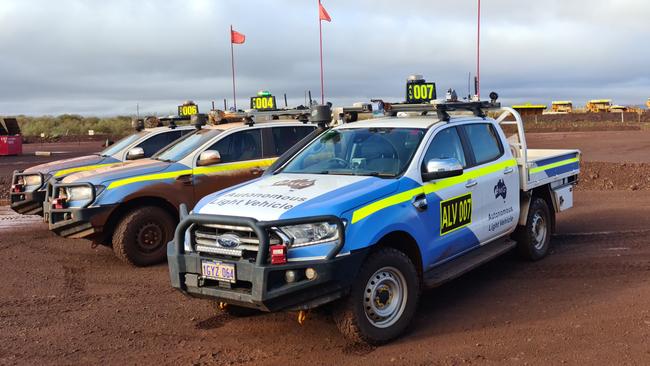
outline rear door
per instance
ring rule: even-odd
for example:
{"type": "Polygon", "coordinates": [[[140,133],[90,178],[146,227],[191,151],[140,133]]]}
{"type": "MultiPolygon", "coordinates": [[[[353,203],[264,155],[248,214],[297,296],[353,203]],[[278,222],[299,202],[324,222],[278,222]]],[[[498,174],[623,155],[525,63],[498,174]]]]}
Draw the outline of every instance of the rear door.
{"type": "Polygon", "coordinates": [[[519,209],[519,184],[515,166],[510,152],[503,144],[497,128],[490,122],[461,125],[461,128],[472,155],[471,159],[474,166],[476,183],[474,200],[475,210],[473,229],[482,244],[509,233],[516,225],[519,209]]]}

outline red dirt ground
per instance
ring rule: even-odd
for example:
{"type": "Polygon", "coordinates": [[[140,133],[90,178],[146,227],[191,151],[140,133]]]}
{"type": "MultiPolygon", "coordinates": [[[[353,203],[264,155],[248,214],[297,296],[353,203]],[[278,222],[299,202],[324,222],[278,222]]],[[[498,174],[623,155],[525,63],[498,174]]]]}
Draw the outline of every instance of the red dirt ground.
{"type": "Polygon", "coordinates": [[[509,254],[436,290],[425,292],[412,329],[398,341],[378,348],[348,344],[340,335],[325,311],[312,312],[304,327],[297,324],[294,313],[265,314],[240,319],[216,312],[208,301],[187,298],[170,287],[166,265],[142,269],[132,268],[118,261],[107,247],[92,249],[87,241],[62,239],[49,232],[38,218],[14,215],[5,207],[0,209],[0,265],[3,277],[0,286],[0,364],[99,364],[286,365],[463,365],[467,364],[494,365],[650,365],[650,195],[646,195],[647,185],[631,191],[629,177],[648,178],[647,165],[647,159],[648,146],[639,131],[615,133],[530,134],[530,147],[581,148],[587,163],[582,186],[575,194],[575,208],[558,216],[558,225],[551,256],[537,263],[526,263],[509,254]],[[614,187],[604,183],[609,178],[614,187]]]}

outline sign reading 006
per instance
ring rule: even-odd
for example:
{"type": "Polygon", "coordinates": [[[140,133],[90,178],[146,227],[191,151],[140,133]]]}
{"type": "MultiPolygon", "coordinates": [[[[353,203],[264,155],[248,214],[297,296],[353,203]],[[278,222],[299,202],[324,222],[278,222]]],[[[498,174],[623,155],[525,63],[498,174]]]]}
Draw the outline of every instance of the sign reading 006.
{"type": "Polygon", "coordinates": [[[276,102],[276,98],[271,95],[267,96],[256,96],[250,98],[250,105],[251,109],[255,109],[259,111],[272,110],[277,110],[276,102]]]}
{"type": "Polygon", "coordinates": [[[178,106],[178,115],[181,116],[191,116],[199,113],[198,106],[195,104],[188,104],[184,105],[178,106]]]}
{"type": "Polygon", "coordinates": [[[406,88],[406,103],[418,104],[423,103],[428,103],[432,100],[437,98],[436,94],[436,90],[435,83],[423,82],[418,83],[407,83],[406,88]]]}

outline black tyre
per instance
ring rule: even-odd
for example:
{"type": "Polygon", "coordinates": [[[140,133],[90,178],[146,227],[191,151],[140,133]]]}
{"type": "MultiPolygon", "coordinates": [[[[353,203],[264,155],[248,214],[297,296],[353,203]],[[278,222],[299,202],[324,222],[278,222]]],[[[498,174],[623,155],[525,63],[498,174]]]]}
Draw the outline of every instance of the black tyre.
{"type": "Polygon", "coordinates": [[[526,224],[525,226],[519,226],[515,234],[515,239],[517,242],[517,248],[521,257],[528,260],[535,261],[542,259],[548,254],[550,243],[552,223],[550,210],[545,200],[540,198],[533,198],[528,213],[526,224]]]}
{"type": "Polygon", "coordinates": [[[343,335],[352,342],[377,345],[385,343],[401,335],[409,326],[416,311],[421,289],[418,275],[415,266],[405,254],[395,249],[389,248],[383,248],[369,256],[360,271],[351,289],[350,295],[335,308],[333,315],[336,324],[343,335]]]}
{"type": "Polygon", "coordinates": [[[126,262],[132,265],[141,267],[151,265],[162,262],[166,259],[166,251],[167,243],[172,239],[176,225],[176,221],[168,212],[161,208],[153,206],[144,206],[146,207],[137,208],[126,214],[118,223],[113,236],[113,250],[117,257],[126,262]]]}

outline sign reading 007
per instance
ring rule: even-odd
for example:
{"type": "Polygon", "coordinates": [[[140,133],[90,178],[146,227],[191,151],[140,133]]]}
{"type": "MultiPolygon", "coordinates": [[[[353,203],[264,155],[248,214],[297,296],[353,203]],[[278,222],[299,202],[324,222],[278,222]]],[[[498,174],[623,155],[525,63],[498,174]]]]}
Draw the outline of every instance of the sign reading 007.
{"type": "Polygon", "coordinates": [[[251,109],[254,109],[259,111],[272,110],[277,110],[276,102],[276,98],[270,95],[268,96],[256,96],[250,98],[250,105],[251,109]]]}
{"type": "Polygon", "coordinates": [[[178,106],[178,115],[181,116],[191,116],[199,113],[198,106],[195,104],[186,104],[188,105],[184,105],[178,106]]]}
{"type": "Polygon", "coordinates": [[[437,98],[436,94],[436,90],[435,83],[422,82],[418,83],[407,83],[406,90],[406,102],[414,104],[424,103],[428,103],[432,100],[437,98]]]}

